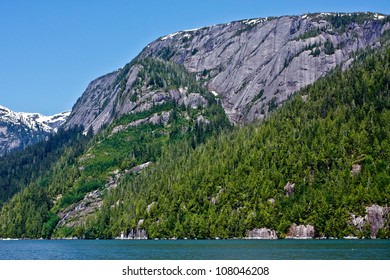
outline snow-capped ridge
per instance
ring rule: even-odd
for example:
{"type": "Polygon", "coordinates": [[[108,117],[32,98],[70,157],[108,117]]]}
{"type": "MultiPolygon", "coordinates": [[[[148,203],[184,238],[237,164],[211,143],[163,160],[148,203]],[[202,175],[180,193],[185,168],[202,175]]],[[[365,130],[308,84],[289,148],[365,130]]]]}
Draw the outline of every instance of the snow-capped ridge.
{"type": "Polygon", "coordinates": [[[29,129],[35,131],[41,130],[47,132],[56,132],[59,127],[65,122],[70,114],[70,111],[66,111],[52,116],[45,116],[39,113],[15,112],[5,107],[0,105],[0,121],[16,125],[20,125],[25,126],[29,129]]]}
{"type": "Polygon", "coordinates": [[[15,112],[5,107],[0,105],[0,157],[10,152],[22,149],[38,142],[46,140],[51,134],[56,133],[61,126],[65,123],[70,114],[69,111],[64,112],[50,116],[45,116],[39,113],[35,113],[15,112]]]}

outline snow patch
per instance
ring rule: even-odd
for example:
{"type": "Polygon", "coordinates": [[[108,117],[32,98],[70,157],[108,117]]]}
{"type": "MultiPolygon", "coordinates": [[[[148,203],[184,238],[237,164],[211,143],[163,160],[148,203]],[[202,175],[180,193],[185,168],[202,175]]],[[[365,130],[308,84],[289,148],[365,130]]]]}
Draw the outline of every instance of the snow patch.
{"type": "Polygon", "coordinates": [[[2,121],[16,125],[22,125],[34,131],[42,130],[46,132],[55,132],[59,126],[61,126],[67,119],[71,112],[69,111],[61,113],[51,116],[45,116],[41,114],[37,113],[14,112],[7,108],[0,105],[0,121],[2,121]]]}
{"type": "Polygon", "coordinates": [[[252,19],[244,20],[243,23],[248,25],[253,26],[259,23],[261,23],[267,20],[262,18],[258,18],[256,19],[252,19]]]}
{"type": "Polygon", "coordinates": [[[201,29],[205,27],[200,27],[198,28],[197,28],[185,30],[182,32],[193,32],[201,29]]]}
{"type": "Polygon", "coordinates": [[[174,37],[177,35],[182,33],[182,31],[177,32],[173,33],[172,33],[161,38],[160,40],[162,41],[173,38],[174,37]]]}
{"type": "Polygon", "coordinates": [[[185,34],[181,37],[184,38],[191,38],[191,35],[189,34],[185,34]]]}
{"type": "Polygon", "coordinates": [[[382,15],[376,13],[374,16],[376,19],[381,20],[385,18],[385,17],[386,16],[382,15]]]}

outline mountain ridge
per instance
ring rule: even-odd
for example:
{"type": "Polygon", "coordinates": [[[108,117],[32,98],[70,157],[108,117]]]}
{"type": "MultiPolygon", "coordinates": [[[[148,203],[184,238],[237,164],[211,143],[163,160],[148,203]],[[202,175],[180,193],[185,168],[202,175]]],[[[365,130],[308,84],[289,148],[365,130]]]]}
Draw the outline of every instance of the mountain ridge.
{"type": "Polygon", "coordinates": [[[134,238],[138,236],[153,238],[245,238],[263,234],[281,238],[295,238],[297,233],[305,230],[310,238],[342,237],[387,238],[390,232],[389,188],[390,184],[389,104],[389,19],[373,14],[353,14],[344,16],[322,13],[319,18],[291,17],[270,18],[264,21],[253,19],[195,30],[193,36],[177,32],[159,38],[130,63],[116,71],[94,80],[73,107],[70,119],[64,129],[48,141],[14,155],[12,163],[4,156],[0,172],[1,193],[4,197],[0,212],[0,237],[35,238],[62,238],[67,237],[90,238],[134,238]],[[277,94],[260,91],[251,97],[249,87],[259,85],[255,79],[263,68],[268,68],[264,84],[285,82],[295,78],[294,63],[308,70],[310,65],[322,73],[313,84],[304,87],[281,106],[277,94]],[[225,113],[229,113],[229,93],[214,90],[209,86],[224,77],[228,85],[238,88],[236,95],[243,102],[249,98],[251,107],[237,107],[243,115],[262,102],[267,104],[263,120],[249,124],[230,115],[232,121],[244,126],[231,127],[225,113]],[[258,64],[264,49],[270,57],[276,51],[276,60],[269,60],[268,64],[258,64]],[[27,164],[26,176],[9,166],[27,164]],[[37,154],[45,158],[48,153],[52,158],[36,167],[37,154]],[[199,57],[198,71],[192,72],[187,69],[199,57]],[[205,64],[213,62],[214,55],[216,68],[204,69],[205,64]],[[251,61],[257,70],[246,63],[252,54],[256,58],[251,61]],[[259,48],[264,43],[274,48],[259,48]],[[15,181],[19,183],[19,189],[14,190],[15,181]],[[229,63],[219,64],[223,58],[229,63]],[[337,66],[335,61],[345,61],[337,66]],[[241,75],[246,83],[237,78],[241,75]]]}
{"type": "Polygon", "coordinates": [[[33,113],[15,112],[5,107],[0,105],[0,155],[4,155],[5,153],[20,149],[46,139],[49,135],[58,131],[58,128],[64,124],[71,112],[67,111],[50,116],[45,116],[39,113],[33,113]]]}
{"type": "Polygon", "coordinates": [[[263,117],[286,100],[292,93],[322,77],[335,67],[345,64],[346,68],[353,59],[352,55],[357,51],[370,46],[375,47],[381,34],[390,27],[385,15],[372,13],[319,13],[299,16],[287,16],[244,20],[202,28],[192,31],[177,32],[161,37],[148,45],[141,53],[140,57],[153,56],[162,58],[184,65],[189,72],[200,73],[206,73],[210,78],[206,85],[209,90],[217,92],[221,97],[223,106],[231,122],[240,124],[247,123],[263,117]]]}
{"type": "Polygon", "coordinates": [[[74,107],[67,126],[82,125],[87,129],[91,125],[96,132],[104,125],[112,122],[111,112],[120,114],[131,113],[137,103],[122,97],[122,105],[117,108],[113,105],[118,102],[118,95],[123,95],[123,87],[129,92],[140,68],[134,62],[139,58],[154,57],[183,65],[188,72],[195,74],[197,78],[204,81],[204,86],[221,100],[222,105],[231,122],[237,124],[245,124],[264,117],[281,104],[292,94],[301,88],[312,83],[336,67],[348,68],[358,51],[367,48],[378,48],[381,34],[390,28],[390,23],[386,15],[375,13],[318,13],[298,16],[285,16],[242,20],[184,31],[179,31],[160,37],[146,46],[134,60],[122,68],[94,80],[87,88],[74,107]]]}

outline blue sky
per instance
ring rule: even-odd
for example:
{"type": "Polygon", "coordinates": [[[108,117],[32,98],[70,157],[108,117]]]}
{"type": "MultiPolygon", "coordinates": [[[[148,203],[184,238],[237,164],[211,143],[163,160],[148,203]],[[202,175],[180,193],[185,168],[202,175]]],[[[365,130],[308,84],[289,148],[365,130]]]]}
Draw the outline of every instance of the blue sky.
{"type": "Polygon", "coordinates": [[[102,75],[122,67],[139,53],[147,44],[161,36],[177,31],[248,18],[288,15],[296,15],[312,12],[340,12],[369,11],[390,14],[390,0],[348,0],[300,1],[274,0],[270,1],[240,0],[167,0],[163,1],[149,0],[46,0],[0,0],[0,104],[15,111],[38,112],[48,115],[71,109],[77,98],[81,96],[89,82],[102,75]]]}

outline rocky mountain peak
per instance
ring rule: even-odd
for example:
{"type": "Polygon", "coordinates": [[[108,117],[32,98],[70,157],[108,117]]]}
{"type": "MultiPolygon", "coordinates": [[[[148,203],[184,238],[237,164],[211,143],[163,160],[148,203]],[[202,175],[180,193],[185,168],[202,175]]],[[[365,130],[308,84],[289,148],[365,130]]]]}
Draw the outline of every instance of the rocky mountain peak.
{"type": "MultiPolygon", "coordinates": [[[[161,37],[151,43],[137,56],[136,60],[151,58],[163,60],[184,66],[185,70],[196,75],[197,79],[219,100],[231,122],[238,124],[244,124],[263,118],[284,102],[291,94],[324,76],[337,66],[347,69],[361,49],[378,47],[383,33],[390,29],[389,16],[376,13],[317,13],[303,15],[247,19],[189,30],[175,32],[161,37]]],[[[96,131],[106,124],[110,124],[116,116],[130,113],[150,105],[140,104],[144,99],[135,97],[131,93],[143,66],[133,62],[118,70],[94,80],[87,88],[83,95],[76,104],[69,119],[68,126],[82,125],[87,129],[91,127],[96,131]]],[[[145,87],[144,91],[150,97],[155,94],[161,94],[160,90],[154,92],[145,87]]]]}
{"type": "Polygon", "coordinates": [[[31,113],[15,112],[5,107],[0,105],[0,155],[2,155],[13,150],[21,149],[27,146],[43,140],[49,135],[56,132],[61,125],[65,123],[70,113],[69,111],[56,114],[52,116],[47,116],[37,113],[31,113]]]}
{"type": "Polygon", "coordinates": [[[372,13],[317,13],[298,16],[289,16],[249,19],[197,29],[177,32],[161,37],[147,46],[141,53],[140,57],[154,56],[180,64],[184,65],[187,70],[207,79],[206,85],[209,90],[219,94],[222,100],[222,104],[231,121],[235,123],[245,123],[262,118],[286,100],[292,93],[324,76],[337,66],[348,67],[357,52],[361,49],[370,47],[374,48],[378,46],[381,35],[390,28],[388,17],[382,14],[372,13]]]}

